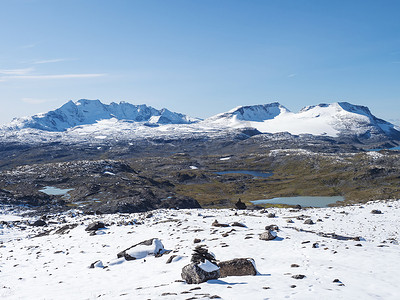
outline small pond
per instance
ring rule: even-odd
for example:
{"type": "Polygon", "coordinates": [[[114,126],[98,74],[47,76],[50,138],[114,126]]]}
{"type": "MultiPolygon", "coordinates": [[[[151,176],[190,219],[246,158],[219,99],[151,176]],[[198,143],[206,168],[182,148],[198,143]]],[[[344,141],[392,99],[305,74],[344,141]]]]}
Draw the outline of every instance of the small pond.
{"type": "Polygon", "coordinates": [[[248,170],[231,170],[233,171],[230,171],[214,172],[219,175],[230,174],[238,173],[241,174],[246,174],[254,176],[256,178],[267,178],[273,175],[273,173],[269,172],[252,171],[248,170]]]}
{"type": "Polygon", "coordinates": [[[47,186],[40,190],[39,191],[44,193],[48,195],[66,195],[69,191],[74,190],[73,188],[65,189],[56,188],[56,187],[47,186]]]}
{"type": "Polygon", "coordinates": [[[299,196],[295,197],[281,197],[269,199],[250,201],[254,204],[277,204],[296,205],[300,205],[303,207],[328,207],[329,204],[335,203],[339,201],[343,201],[346,199],[341,196],[299,196]]]}

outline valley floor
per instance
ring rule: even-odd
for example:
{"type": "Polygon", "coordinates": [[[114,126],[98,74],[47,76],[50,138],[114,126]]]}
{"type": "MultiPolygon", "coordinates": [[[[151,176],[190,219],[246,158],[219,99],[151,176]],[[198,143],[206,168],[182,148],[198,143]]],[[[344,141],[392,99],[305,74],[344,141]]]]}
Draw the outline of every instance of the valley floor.
{"type": "Polygon", "coordinates": [[[7,212],[0,215],[0,298],[5,299],[218,299],[332,299],[399,299],[400,257],[400,201],[382,201],[344,207],[303,209],[299,210],[271,208],[265,211],[195,209],[191,210],[159,210],[147,213],[88,216],[73,210],[63,214],[47,216],[44,227],[29,226],[37,219],[23,217],[7,212]],[[196,245],[204,245],[221,261],[237,258],[253,258],[260,275],[227,277],[192,286],[181,280],[181,268],[190,263],[191,254],[196,245]],[[166,249],[173,251],[160,257],[149,256],[131,261],[117,258],[117,253],[137,243],[152,238],[159,238],[166,249]],[[271,223],[279,226],[276,239],[269,241],[260,240],[259,236],[271,223]],[[95,235],[91,235],[84,229],[93,221],[103,221],[107,228],[98,230],[95,235]],[[54,232],[69,223],[77,226],[62,233],[54,232]],[[97,260],[101,261],[106,268],[88,267],[97,260]],[[215,221],[231,225],[228,227],[216,227],[211,225],[215,221]],[[310,225],[304,224],[305,219],[310,219],[316,224],[310,225]],[[246,227],[232,226],[233,222],[243,223],[246,227]],[[305,275],[304,279],[294,279],[292,275],[305,275]],[[171,255],[177,255],[170,263],[166,263],[171,255]],[[371,210],[380,210],[382,214],[372,214],[371,210]],[[201,239],[200,243],[194,244],[194,238],[201,239]],[[268,217],[269,213],[275,213],[276,217],[268,217]],[[357,238],[347,240],[343,237],[357,238]]]}

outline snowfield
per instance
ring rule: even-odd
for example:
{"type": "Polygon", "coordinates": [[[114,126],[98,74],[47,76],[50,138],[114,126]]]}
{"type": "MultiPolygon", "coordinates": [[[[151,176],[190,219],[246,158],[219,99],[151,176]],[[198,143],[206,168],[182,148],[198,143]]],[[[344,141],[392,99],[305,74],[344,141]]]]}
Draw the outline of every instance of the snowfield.
{"type": "Polygon", "coordinates": [[[244,299],[399,299],[400,257],[400,200],[373,202],[363,205],[332,208],[314,208],[297,210],[277,208],[257,211],[228,209],[220,210],[160,210],[144,213],[88,216],[73,210],[63,214],[45,216],[46,226],[30,226],[37,218],[18,217],[16,213],[4,211],[0,218],[0,298],[6,299],[244,299]],[[219,262],[237,258],[253,258],[259,275],[253,276],[232,276],[209,281],[201,284],[188,284],[181,279],[181,269],[190,262],[192,251],[198,245],[206,245],[219,262]],[[129,261],[124,258],[116,258],[118,253],[136,244],[157,237],[150,245],[131,249],[129,253],[141,252],[138,259],[129,261]],[[258,235],[265,232],[265,226],[273,224],[279,226],[276,239],[268,241],[260,240],[258,235]],[[107,225],[91,234],[84,229],[94,221],[101,221],[107,225]],[[216,227],[211,225],[215,220],[230,227],[216,227]],[[246,227],[231,226],[235,222],[243,223],[246,227]],[[314,224],[303,224],[309,218],[314,224]],[[194,243],[194,238],[201,239],[201,243],[194,243]],[[154,256],[152,250],[163,254],[154,256]]]}

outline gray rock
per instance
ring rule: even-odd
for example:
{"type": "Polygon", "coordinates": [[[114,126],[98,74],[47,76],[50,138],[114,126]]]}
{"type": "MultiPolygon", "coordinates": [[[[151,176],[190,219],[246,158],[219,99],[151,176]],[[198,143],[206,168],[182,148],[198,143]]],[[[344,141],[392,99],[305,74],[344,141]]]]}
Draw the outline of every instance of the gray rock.
{"type": "Polygon", "coordinates": [[[382,214],[381,210],[380,210],[375,209],[371,211],[371,214],[382,214]]]}
{"type": "Polygon", "coordinates": [[[87,231],[97,231],[98,229],[105,228],[105,224],[99,221],[95,221],[97,222],[94,222],[88,225],[86,229],[84,230],[87,231]]]}
{"type": "Polygon", "coordinates": [[[182,272],[181,275],[182,279],[186,281],[189,284],[197,284],[205,282],[209,280],[216,279],[220,278],[220,271],[219,269],[215,271],[209,272],[206,271],[201,268],[195,263],[192,263],[182,268],[182,272]]]}
{"type": "Polygon", "coordinates": [[[279,229],[280,228],[276,225],[272,224],[273,225],[269,225],[265,226],[265,230],[269,230],[278,231],[279,229]]]}
{"type": "Polygon", "coordinates": [[[220,262],[218,265],[220,268],[220,277],[235,276],[244,276],[253,275],[253,276],[257,274],[257,270],[255,268],[254,264],[254,260],[250,258],[237,258],[232,260],[220,262]]]}
{"type": "Polygon", "coordinates": [[[292,278],[297,279],[302,279],[306,277],[307,276],[300,274],[296,274],[298,275],[293,275],[292,278]]]}
{"type": "Polygon", "coordinates": [[[231,225],[231,226],[236,227],[241,227],[246,228],[247,226],[241,223],[237,222],[233,222],[231,225]]]}
{"type": "Polygon", "coordinates": [[[48,224],[46,222],[40,219],[38,220],[37,220],[31,225],[34,226],[38,227],[45,226],[48,224]]]}
{"type": "Polygon", "coordinates": [[[304,222],[304,224],[311,225],[315,224],[314,223],[311,219],[306,219],[304,222]]]}
{"type": "Polygon", "coordinates": [[[262,240],[272,240],[276,238],[276,234],[270,230],[267,230],[267,231],[259,235],[259,239],[262,240]]]}
{"type": "Polygon", "coordinates": [[[229,227],[229,224],[227,224],[219,223],[218,220],[215,220],[212,224],[212,226],[217,227],[229,227]]]}

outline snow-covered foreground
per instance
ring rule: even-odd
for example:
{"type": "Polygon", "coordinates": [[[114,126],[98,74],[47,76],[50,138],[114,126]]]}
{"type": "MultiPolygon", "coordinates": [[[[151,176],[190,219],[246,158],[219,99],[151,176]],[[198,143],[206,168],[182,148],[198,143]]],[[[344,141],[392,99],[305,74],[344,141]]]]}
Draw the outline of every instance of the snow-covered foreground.
{"type": "Polygon", "coordinates": [[[25,220],[0,214],[0,239],[0,298],[5,299],[205,299],[211,298],[236,299],[400,299],[400,269],[397,265],[400,261],[400,201],[382,201],[360,206],[332,208],[305,209],[297,211],[286,209],[268,209],[268,213],[263,211],[209,210],[161,210],[140,214],[84,216],[72,211],[62,215],[48,217],[46,221],[48,225],[43,227],[28,226],[18,222],[25,220]],[[190,263],[192,251],[199,244],[205,245],[221,261],[237,258],[254,258],[259,275],[227,277],[192,286],[181,280],[181,268],[190,263]],[[117,253],[135,244],[152,238],[159,238],[166,249],[173,251],[160,257],[149,256],[135,260],[117,259],[117,253]],[[277,239],[269,241],[259,240],[259,234],[265,231],[265,225],[278,224],[277,239]],[[84,230],[92,221],[101,221],[107,224],[106,228],[98,230],[94,236],[84,230]],[[322,236],[318,232],[331,233],[348,237],[361,237],[360,241],[354,240],[338,240],[328,235],[322,236]],[[212,227],[214,220],[231,225],[235,222],[242,223],[248,227],[212,227]],[[78,224],[67,233],[54,233],[65,224],[78,224]],[[88,268],[99,259],[105,267],[88,268]],[[308,216],[314,221],[313,225],[303,224],[308,216]],[[371,214],[372,209],[382,210],[382,214],[371,214]],[[304,279],[293,279],[293,275],[305,275],[304,279]],[[33,237],[47,230],[49,235],[33,237]],[[166,263],[171,255],[177,255],[170,263],[166,263]],[[269,213],[276,213],[276,218],[268,218],[269,213]],[[193,243],[195,238],[202,240],[197,244],[193,243]],[[290,218],[295,223],[287,223],[290,218]]]}

